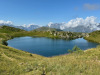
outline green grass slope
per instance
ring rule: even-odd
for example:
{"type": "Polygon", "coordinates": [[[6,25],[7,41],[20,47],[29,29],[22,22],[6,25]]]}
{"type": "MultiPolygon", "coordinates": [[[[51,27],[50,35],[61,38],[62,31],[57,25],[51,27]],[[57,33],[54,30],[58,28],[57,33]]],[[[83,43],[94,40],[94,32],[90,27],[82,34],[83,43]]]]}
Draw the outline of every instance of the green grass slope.
{"type": "Polygon", "coordinates": [[[87,38],[87,40],[95,42],[100,43],[100,30],[96,31],[95,31],[91,33],[89,33],[89,37],[85,37],[86,40],[87,38]]]}
{"type": "Polygon", "coordinates": [[[7,45],[6,40],[8,40],[14,37],[12,36],[16,33],[21,33],[19,32],[24,33],[25,31],[24,30],[12,27],[8,26],[0,26],[0,44],[4,44],[7,45]]]}
{"type": "Polygon", "coordinates": [[[0,26],[0,33],[7,33],[18,32],[25,31],[21,29],[8,26],[0,26]]]}

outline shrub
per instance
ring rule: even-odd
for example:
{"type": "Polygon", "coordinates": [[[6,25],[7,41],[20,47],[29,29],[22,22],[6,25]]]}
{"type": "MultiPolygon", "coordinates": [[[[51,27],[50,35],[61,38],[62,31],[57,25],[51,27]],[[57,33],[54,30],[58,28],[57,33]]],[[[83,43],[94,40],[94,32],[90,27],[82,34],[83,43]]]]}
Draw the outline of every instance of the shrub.
{"type": "Polygon", "coordinates": [[[81,52],[82,51],[78,46],[74,46],[72,50],[69,49],[68,52],[70,53],[77,52],[81,52]]]}
{"type": "Polygon", "coordinates": [[[29,55],[32,56],[32,54],[29,55]]]}
{"type": "Polygon", "coordinates": [[[2,44],[7,46],[8,44],[6,40],[2,40],[2,44]]]}

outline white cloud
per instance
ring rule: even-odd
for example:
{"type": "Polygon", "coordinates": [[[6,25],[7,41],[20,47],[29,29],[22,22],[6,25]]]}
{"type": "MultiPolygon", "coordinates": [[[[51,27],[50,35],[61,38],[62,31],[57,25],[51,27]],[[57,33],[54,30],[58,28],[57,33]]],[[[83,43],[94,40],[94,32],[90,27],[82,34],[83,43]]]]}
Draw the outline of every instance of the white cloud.
{"type": "Polygon", "coordinates": [[[61,29],[69,28],[70,27],[74,27],[81,26],[88,27],[88,26],[94,29],[95,27],[97,30],[98,23],[96,22],[97,18],[98,17],[91,16],[89,17],[84,18],[86,19],[80,18],[78,18],[70,20],[69,22],[61,26],[61,29]]]}
{"type": "Polygon", "coordinates": [[[8,21],[0,20],[0,25],[13,25],[12,21],[8,21]]]}
{"type": "Polygon", "coordinates": [[[53,23],[54,22],[49,22],[48,24],[49,28],[53,23]]]}
{"type": "Polygon", "coordinates": [[[28,25],[24,24],[21,26],[25,27],[28,25]]]}
{"type": "MultiPolygon", "coordinates": [[[[26,27],[28,27],[26,28],[33,26],[39,26],[39,25],[33,24],[29,24],[27,25],[25,24],[21,26],[26,27]]],[[[42,26],[40,26],[40,27],[41,27],[42,26]]]]}
{"type": "Polygon", "coordinates": [[[87,27],[91,29],[92,30],[100,30],[100,27],[98,27],[99,23],[97,21],[97,17],[91,16],[89,17],[84,18],[86,19],[80,18],[73,19],[66,23],[65,22],[61,23],[56,23],[50,22],[49,21],[48,26],[51,27],[59,29],[60,27],[61,30],[66,29],[71,27],[72,28],[79,26],[87,27]]]}
{"type": "Polygon", "coordinates": [[[96,10],[100,9],[100,5],[98,4],[90,4],[86,3],[88,4],[84,4],[83,8],[84,6],[84,9],[89,10],[96,10]]]}
{"type": "Polygon", "coordinates": [[[36,25],[34,24],[30,24],[26,26],[29,27],[32,25],[36,25]]]}

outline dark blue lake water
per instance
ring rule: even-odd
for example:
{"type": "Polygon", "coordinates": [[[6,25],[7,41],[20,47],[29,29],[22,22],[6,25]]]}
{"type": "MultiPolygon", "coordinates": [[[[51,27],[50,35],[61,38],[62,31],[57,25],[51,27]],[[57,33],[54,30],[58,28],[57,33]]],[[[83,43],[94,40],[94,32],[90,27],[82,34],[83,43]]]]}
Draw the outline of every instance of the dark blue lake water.
{"type": "Polygon", "coordinates": [[[68,53],[68,49],[71,49],[76,45],[82,49],[82,50],[86,50],[87,49],[96,47],[98,44],[97,43],[89,42],[86,40],[82,38],[77,39],[73,40],[67,40],[57,39],[53,39],[42,37],[17,37],[19,38],[15,38],[7,41],[8,42],[8,46],[21,50],[36,54],[48,57],[53,56],[60,55],[68,53]]]}

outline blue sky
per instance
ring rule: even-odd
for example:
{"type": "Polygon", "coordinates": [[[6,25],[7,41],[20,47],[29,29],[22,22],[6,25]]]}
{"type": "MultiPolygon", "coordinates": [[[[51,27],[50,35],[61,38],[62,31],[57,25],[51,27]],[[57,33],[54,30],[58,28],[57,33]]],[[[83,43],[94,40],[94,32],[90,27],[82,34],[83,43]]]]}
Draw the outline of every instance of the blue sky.
{"type": "Polygon", "coordinates": [[[16,25],[20,25],[27,24],[27,25],[32,23],[40,25],[45,25],[49,23],[50,22],[58,23],[63,22],[67,22],[72,19],[74,19],[78,17],[83,18],[85,18],[89,16],[93,16],[98,17],[99,20],[100,16],[100,0],[0,0],[0,20],[8,21],[8,20],[13,22],[16,25]]]}

